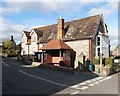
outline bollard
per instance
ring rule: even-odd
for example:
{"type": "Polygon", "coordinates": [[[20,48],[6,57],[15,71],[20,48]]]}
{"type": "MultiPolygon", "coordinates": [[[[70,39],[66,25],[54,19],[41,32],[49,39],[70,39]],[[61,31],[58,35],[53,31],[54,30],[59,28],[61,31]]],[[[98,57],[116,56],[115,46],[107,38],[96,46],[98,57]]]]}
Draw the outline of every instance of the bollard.
{"type": "Polygon", "coordinates": [[[100,76],[100,68],[98,68],[98,73],[100,76]]]}

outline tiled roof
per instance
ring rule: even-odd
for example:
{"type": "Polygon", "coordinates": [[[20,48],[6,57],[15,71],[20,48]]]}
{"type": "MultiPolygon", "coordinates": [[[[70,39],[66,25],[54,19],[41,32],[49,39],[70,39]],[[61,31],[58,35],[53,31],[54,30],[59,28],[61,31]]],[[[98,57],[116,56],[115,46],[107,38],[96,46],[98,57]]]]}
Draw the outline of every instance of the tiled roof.
{"type": "Polygon", "coordinates": [[[31,38],[29,34],[31,33],[27,31],[23,31],[27,37],[27,45],[31,44],[31,38]]]}
{"type": "MultiPolygon", "coordinates": [[[[93,16],[92,16],[85,18],[74,20],[66,22],[64,22],[64,32],[63,41],[70,41],[83,39],[88,38],[92,38],[98,30],[102,32],[103,33],[105,33],[103,27],[103,22],[101,22],[102,16],[101,14],[93,16]]],[[[44,27],[33,28],[33,30],[37,33],[38,37],[38,42],[36,43],[46,43],[50,41],[52,39],[53,39],[57,38],[57,24],[52,24],[54,25],[42,26],[44,27]]],[[[29,38],[29,33],[31,32],[24,31],[27,37],[28,36],[29,38]]],[[[28,41],[30,41],[29,39],[28,41]]]]}
{"type": "Polygon", "coordinates": [[[41,33],[42,31],[43,35],[40,39],[39,37],[38,43],[46,43],[52,39],[53,39],[57,37],[57,24],[53,24],[53,25],[46,26],[38,28],[33,29],[38,31],[38,33],[41,33]]]}
{"type": "MultiPolygon", "coordinates": [[[[99,30],[102,32],[104,32],[102,24],[100,24],[101,18],[102,20],[102,16],[101,14],[99,15],[91,16],[86,18],[80,19],[69,21],[64,23],[64,32],[63,41],[72,40],[80,40],[78,39],[93,37],[96,31],[99,30]],[[100,26],[98,30],[98,27],[100,25],[102,26],[100,26]]],[[[36,32],[40,34],[37,35],[41,34],[40,35],[42,34],[44,36],[38,36],[40,37],[37,43],[45,43],[51,40],[52,39],[57,37],[57,24],[55,24],[51,25],[42,27],[35,28],[33,29],[38,31],[36,32]]]]}
{"type": "Polygon", "coordinates": [[[46,45],[39,49],[42,50],[57,50],[64,49],[69,50],[73,50],[73,49],[62,41],[63,40],[57,39],[53,39],[46,44],[46,45]]]}
{"type": "Polygon", "coordinates": [[[26,31],[23,31],[28,38],[30,33],[31,32],[26,31]]]}
{"type": "Polygon", "coordinates": [[[27,40],[27,43],[25,44],[30,45],[31,43],[31,39],[29,37],[27,40]]]}
{"type": "Polygon", "coordinates": [[[38,38],[42,37],[43,35],[43,31],[35,29],[34,30],[37,34],[38,38]]]}

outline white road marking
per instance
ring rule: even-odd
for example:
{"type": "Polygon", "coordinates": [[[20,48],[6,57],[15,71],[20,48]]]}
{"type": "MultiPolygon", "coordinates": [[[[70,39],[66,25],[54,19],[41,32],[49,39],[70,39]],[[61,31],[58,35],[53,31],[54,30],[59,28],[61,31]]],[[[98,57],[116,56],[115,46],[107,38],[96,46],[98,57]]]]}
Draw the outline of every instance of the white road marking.
{"type": "Polygon", "coordinates": [[[96,84],[89,84],[88,86],[92,87],[93,86],[96,84]]]}
{"type": "Polygon", "coordinates": [[[90,80],[88,80],[84,82],[88,83],[91,83],[93,81],[90,80]]]}
{"type": "Polygon", "coordinates": [[[50,80],[38,77],[27,73],[21,70],[17,70],[20,72],[28,76],[32,77],[45,81],[56,85],[69,87],[69,85],[66,85],[58,83],[55,82],[50,80]]]}
{"type": "Polygon", "coordinates": [[[9,67],[11,65],[5,64],[7,63],[2,62],[5,66],[9,67]]]}
{"type": "Polygon", "coordinates": [[[105,80],[101,80],[98,82],[103,82],[105,80]]]}
{"type": "Polygon", "coordinates": [[[82,82],[84,83],[80,83],[77,85],[84,85],[88,83],[82,82]]]}
{"type": "Polygon", "coordinates": [[[101,82],[94,82],[95,84],[99,84],[101,82]]]}
{"type": "Polygon", "coordinates": [[[97,80],[95,79],[90,80],[93,82],[97,80]]]}
{"type": "Polygon", "coordinates": [[[104,78],[102,77],[97,77],[93,79],[90,80],[92,81],[95,82],[93,81],[99,80],[104,78]]]}
{"type": "Polygon", "coordinates": [[[80,91],[76,91],[72,93],[70,94],[72,95],[80,93],[78,92],[80,91]]]}
{"type": "MultiPolygon", "coordinates": [[[[75,84],[77,85],[70,86],[70,88],[81,89],[84,90],[85,87],[85,89],[89,88],[82,85],[85,85],[91,87],[95,85],[96,84],[100,84],[98,83],[103,82],[103,77],[97,77],[90,80],[87,80],[81,83],[75,84]],[[82,87],[80,88],[80,86],[84,86],[82,87]],[[92,82],[93,82],[93,83],[92,84],[92,82]]],[[[109,79],[109,78],[108,77],[108,79],[109,79]]]]}
{"type": "Polygon", "coordinates": [[[80,85],[77,84],[72,86],[70,87],[72,88],[76,88],[80,85]]]}
{"type": "Polygon", "coordinates": [[[107,80],[113,78],[110,76],[106,78],[107,80]]]}
{"type": "Polygon", "coordinates": [[[84,90],[90,87],[88,87],[88,86],[84,86],[79,89],[84,90]]]}
{"type": "MultiPolygon", "coordinates": [[[[84,90],[95,85],[96,84],[100,84],[98,83],[105,81],[103,80],[107,80],[111,78],[113,77],[102,78],[104,77],[97,77],[93,79],[84,81],[84,82],[76,84],[76,85],[71,86],[63,84],[58,83],[50,80],[38,77],[31,74],[29,74],[21,70],[17,70],[20,72],[31,77],[32,77],[45,81],[56,85],[63,86],[70,88],[74,88],[78,90],[84,90]],[[86,86],[87,82],[89,85],[87,85],[86,86]],[[80,89],[81,84],[83,87],[81,87],[80,89]],[[82,85],[86,85],[85,87],[82,85]],[[93,83],[92,84],[92,82],[93,82],[93,83]],[[91,84],[89,84],[89,83],[90,83],[91,84]]],[[[74,91],[76,92],[71,93],[71,95],[79,93],[79,91],[74,91]]],[[[6,64],[6,66],[7,66],[7,65],[6,64]]]]}
{"type": "Polygon", "coordinates": [[[103,78],[104,77],[100,77],[96,78],[96,80],[99,80],[103,78]]]}
{"type": "Polygon", "coordinates": [[[103,81],[108,80],[112,78],[110,75],[108,78],[107,76],[104,80],[103,78],[103,81]]]}

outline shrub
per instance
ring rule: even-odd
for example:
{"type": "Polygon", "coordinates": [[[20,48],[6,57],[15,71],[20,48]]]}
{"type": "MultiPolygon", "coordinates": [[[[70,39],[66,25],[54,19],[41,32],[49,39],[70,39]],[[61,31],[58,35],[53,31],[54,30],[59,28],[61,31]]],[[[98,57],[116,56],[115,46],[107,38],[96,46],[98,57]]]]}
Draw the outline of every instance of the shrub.
{"type": "Polygon", "coordinates": [[[99,64],[99,59],[98,59],[94,57],[92,59],[92,63],[96,65],[99,64]]]}
{"type": "Polygon", "coordinates": [[[112,58],[106,58],[105,61],[105,65],[111,67],[112,67],[112,58]]]}

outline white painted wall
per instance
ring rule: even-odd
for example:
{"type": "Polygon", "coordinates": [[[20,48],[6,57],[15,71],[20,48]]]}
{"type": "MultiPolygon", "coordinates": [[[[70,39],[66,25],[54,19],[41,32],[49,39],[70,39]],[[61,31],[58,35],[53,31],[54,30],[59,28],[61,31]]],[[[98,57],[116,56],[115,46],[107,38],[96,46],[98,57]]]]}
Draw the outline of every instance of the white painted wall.
{"type": "Polygon", "coordinates": [[[23,33],[21,38],[22,42],[21,44],[22,50],[21,51],[21,55],[26,55],[28,51],[26,50],[28,50],[26,45],[27,41],[27,38],[24,32],[23,33]]]}
{"type": "MultiPolygon", "coordinates": [[[[98,50],[97,49],[100,48],[100,54],[103,54],[103,56],[101,57],[105,58],[109,58],[109,44],[110,40],[109,42],[109,37],[99,34],[99,35],[95,38],[100,37],[100,46],[97,46],[96,47],[96,58],[99,58],[98,54],[98,50]]],[[[97,45],[97,41],[96,44],[97,45]]],[[[97,40],[97,39],[96,38],[96,40],[97,40]]]]}
{"type": "Polygon", "coordinates": [[[101,36],[101,40],[102,44],[101,46],[102,50],[103,58],[108,58],[109,56],[109,38],[105,36],[101,36]]]}
{"type": "Polygon", "coordinates": [[[37,40],[37,36],[36,32],[33,31],[31,35],[31,43],[30,50],[30,54],[34,54],[34,52],[38,52],[38,47],[37,40]]]}
{"type": "MultiPolygon", "coordinates": [[[[39,44],[39,49],[42,47],[43,47],[44,44],[39,44]]],[[[38,50],[40,51],[38,52],[42,52],[42,50],[38,50]]]]}

